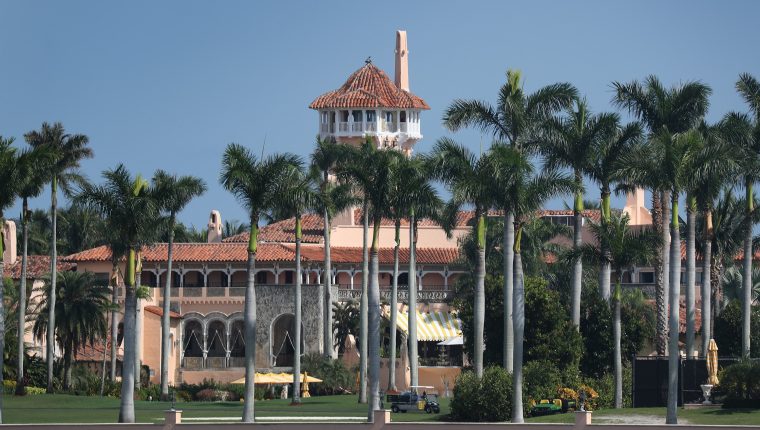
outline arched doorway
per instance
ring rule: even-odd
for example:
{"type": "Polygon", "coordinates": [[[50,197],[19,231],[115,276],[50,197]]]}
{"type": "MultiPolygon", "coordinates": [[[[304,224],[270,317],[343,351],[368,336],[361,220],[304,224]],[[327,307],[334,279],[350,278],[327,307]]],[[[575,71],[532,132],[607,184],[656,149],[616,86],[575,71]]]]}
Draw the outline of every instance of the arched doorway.
{"type": "Polygon", "coordinates": [[[183,351],[184,360],[183,367],[187,369],[199,369],[203,367],[203,332],[201,322],[196,320],[190,320],[185,323],[184,327],[183,340],[184,344],[183,351]]]}
{"type": "Polygon", "coordinates": [[[245,329],[243,320],[234,320],[231,325],[230,334],[230,360],[229,367],[244,367],[245,363],[245,329]]]}
{"type": "Polygon", "coordinates": [[[226,348],[226,326],[224,322],[219,320],[215,320],[208,323],[207,336],[207,344],[208,348],[207,355],[207,368],[222,368],[226,367],[226,357],[227,353],[226,348]]]}
{"type": "MultiPolygon", "coordinates": [[[[293,314],[282,314],[274,320],[271,327],[270,340],[270,350],[273,367],[289,367],[293,366],[294,361],[295,343],[295,320],[293,314]]],[[[303,337],[303,325],[301,328],[301,354],[305,351],[303,337]]]]}

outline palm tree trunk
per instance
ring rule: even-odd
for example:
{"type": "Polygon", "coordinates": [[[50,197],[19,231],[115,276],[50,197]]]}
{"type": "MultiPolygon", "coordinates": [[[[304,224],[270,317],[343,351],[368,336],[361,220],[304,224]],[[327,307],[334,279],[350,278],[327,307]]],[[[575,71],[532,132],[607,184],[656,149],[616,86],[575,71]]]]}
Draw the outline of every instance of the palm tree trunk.
{"type": "Polygon", "coordinates": [[[680,358],[678,345],[679,337],[680,280],[681,270],[681,246],[678,216],[678,193],[674,190],[672,194],[672,207],[670,257],[669,302],[669,341],[668,354],[669,358],[668,375],[668,396],[666,424],[677,424],[678,381],[680,358]]]}
{"type": "Polygon", "coordinates": [[[521,227],[516,222],[515,227],[514,256],[514,299],[513,304],[514,326],[514,357],[512,407],[512,423],[523,423],[522,384],[524,321],[524,296],[525,298],[523,272],[520,248],[521,232],[521,227]]]}
{"type": "Polygon", "coordinates": [[[409,253],[408,288],[409,292],[408,301],[408,343],[410,370],[410,381],[413,386],[419,385],[418,375],[419,363],[418,355],[417,326],[417,283],[416,252],[417,238],[416,233],[417,227],[417,223],[413,207],[410,211],[409,225],[410,245],[409,253]]]}
{"type": "Polygon", "coordinates": [[[26,309],[27,305],[26,301],[27,293],[26,283],[28,263],[28,197],[23,198],[21,221],[22,225],[23,248],[22,255],[22,265],[19,292],[18,317],[18,343],[17,374],[15,395],[23,395],[25,392],[24,364],[25,354],[24,336],[26,323],[26,309]]]}
{"type": "Polygon", "coordinates": [[[614,321],[613,325],[614,359],[615,385],[614,407],[618,409],[623,407],[622,394],[622,375],[621,330],[621,290],[622,268],[617,268],[617,279],[614,297],[614,321]]]}
{"type": "Polygon", "coordinates": [[[333,321],[332,304],[333,302],[331,288],[332,290],[332,278],[331,255],[330,243],[331,229],[331,220],[328,209],[324,209],[324,218],[323,231],[324,239],[324,279],[325,293],[323,332],[323,343],[324,341],[323,351],[325,356],[333,359],[337,358],[337,351],[334,346],[333,337],[333,321]]]}
{"type": "Polygon", "coordinates": [[[745,237],[743,247],[743,278],[742,325],[742,357],[749,358],[751,347],[750,343],[752,291],[752,258],[753,254],[752,249],[752,223],[751,218],[754,207],[754,201],[753,186],[751,180],[747,179],[745,181],[747,211],[746,214],[745,237]]]}
{"type": "Polygon", "coordinates": [[[245,383],[244,406],[242,421],[248,423],[254,423],[255,370],[256,325],[255,262],[257,248],[258,230],[258,220],[252,217],[250,227],[248,250],[247,275],[247,280],[244,310],[245,362],[245,383]]]}
{"type": "Polygon", "coordinates": [[[388,391],[397,391],[395,380],[396,378],[396,352],[397,346],[396,325],[398,310],[398,297],[397,299],[398,287],[399,257],[400,239],[400,219],[397,219],[395,225],[395,234],[394,261],[391,298],[390,323],[390,357],[389,372],[388,391]]]}
{"type": "Polygon", "coordinates": [[[124,350],[122,368],[122,378],[119,420],[120,423],[135,423],[134,398],[135,358],[135,336],[136,314],[137,301],[135,283],[135,251],[130,249],[127,264],[127,270],[125,282],[125,304],[124,309],[123,332],[124,350]]]}
{"type": "Polygon", "coordinates": [[[301,289],[302,280],[301,265],[301,217],[299,213],[295,220],[295,251],[296,279],[294,291],[294,324],[295,326],[294,341],[293,390],[292,403],[297,404],[301,403],[300,393],[301,387],[301,336],[302,338],[301,322],[302,318],[301,309],[302,294],[301,289]]]}
{"type": "MultiPolygon", "coordinates": [[[[663,272],[663,250],[666,242],[663,242],[658,245],[658,249],[655,253],[653,261],[655,282],[655,298],[657,314],[656,315],[656,333],[655,346],[657,354],[661,356],[665,355],[667,348],[667,292],[664,285],[665,279],[663,272]]],[[[652,193],[652,210],[653,230],[662,237],[664,233],[662,193],[653,188],[652,193]]]]}
{"type": "MultiPolygon", "coordinates": [[[[134,361],[135,369],[135,389],[138,390],[141,388],[142,365],[143,335],[143,322],[142,299],[138,297],[136,300],[135,315],[135,357],[134,361]]],[[[135,277],[136,281],[135,285],[137,289],[141,286],[142,258],[141,253],[137,253],[136,272],[135,277]]]]}
{"type": "Polygon", "coordinates": [[[687,195],[687,229],[688,227],[686,242],[686,290],[685,294],[686,308],[686,359],[693,359],[695,336],[695,321],[696,317],[695,310],[695,289],[696,267],[696,198],[692,195],[687,195]]]}
{"type": "Polygon", "coordinates": [[[47,387],[46,392],[52,394],[54,390],[53,383],[55,339],[55,309],[56,295],[57,273],[57,177],[54,175],[51,184],[51,225],[52,231],[50,255],[51,255],[51,266],[50,270],[51,274],[51,286],[48,301],[49,309],[46,351],[47,371],[47,387]]]}
{"type": "Polygon", "coordinates": [[[363,208],[363,245],[362,268],[362,288],[360,304],[360,392],[359,403],[367,403],[367,367],[368,363],[367,359],[368,331],[368,278],[369,274],[368,241],[369,220],[368,213],[368,205],[366,199],[363,208]]]}
{"type": "Polygon", "coordinates": [[[708,208],[705,212],[705,220],[704,247],[702,255],[702,282],[701,286],[702,312],[701,318],[702,336],[702,344],[701,353],[702,357],[707,357],[708,351],[709,341],[712,337],[711,325],[712,305],[711,301],[712,295],[711,286],[712,232],[712,211],[708,208]]]}
{"type": "MultiPolygon", "coordinates": [[[[118,307],[115,307],[111,314],[111,334],[110,359],[111,363],[110,372],[110,379],[113,383],[116,379],[117,353],[118,323],[118,307]]],[[[115,258],[112,259],[112,280],[113,284],[112,289],[112,304],[117,305],[118,303],[118,260],[115,258]]]]}
{"type": "Polygon", "coordinates": [[[163,292],[163,310],[161,326],[161,355],[160,366],[161,378],[160,382],[161,388],[161,399],[165,401],[169,400],[168,373],[169,363],[169,355],[171,351],[170,336],[170,313],[172,270],[173,256],[174,229],[175,218],[172,213],[169,225],[168,251],[167,266],[167,274],[163,292]]]}
{"type": "MultiPolygon", "coordinates": [[[[606,301],[609,302],[611,294],[611,273],[610,252],[609,247],[604,237],[601,243],[600,242],[602,258],[600,262],[599,281],[600,296],[606,301]]],[[[606,188],[603,188],[601,193],[602,199],[602,215],[601,220],[603,225],[605,225],[609,222],[611,214],[610,209],[610,191],[606,188]]]]}
{"type": "Polygon", "coordinates": [[[369,314],[368,341],[369,345],[368,353],[370,362],[369,371],[369,392],[370,398],[368,412],[368,420],[373,420],[373,411],[380,410],[380,355],[379,351],[380,345],[380,303],[379,280],[379,260],[378,253],[380,226],[381,221],[380,217],[375,217],[374,223],[371,256],[370,281],[368,298],[369,314]]]}
{"type": "Polygon", "coordinates": [[[503,361],[504,368],[507,372],[512,373],[513,369],[514,339],[512,306],[514,281],[513,276],[514,253],[512,245],[514,241],[514,214],[505,212],[504,219],[503,259],[504,269],[504,287],[503,296],[504,330],[503,361]]]}
{"type": "Polygon", "coordinates": [[[474,301],[474,345],[473,364],[476,374],[480,379],[483,375],[484,330],[485,316],[485,288],[484,284],[485,276],[485,216],[478,212],[477,225],[477,242],[478,264],[475,276],[476,278],[474,301]]]}
{"type": "MultiPolygon", "coordinates": [[[[106,375],[107,351],[107,342],[105,339],[107,339],[107,335],[106,335],[103,344],[103,351],[101,367],[101,379],[99,392],[99,396],[103,398],[105,385],[106,375]]],[[[106,332],[107,333],[107,329],[106,332]]]]}
{"type": "MultiPolygon", "coordinates": [[[[579,329],[580,321],[581,291],[582,293],[582,278],[583,270],[582,259],[579,255],[575,260],[573,268],[573,278],[571,308],[572,321],[577,331],[579,329]]],[[[574,215],[573,249],[577,252],[582,244],[583,203],[583,195],[582,191],[578,191],[575,196],[574,215]]],[[[582,185],[580,174],[577,170],[575,174],[578,185],[582,185]]]]}
{"type": "Polygon", "coordinates": [[[64,358],[63,356],[64,371],[63,390],[68,392],[71,388],[71,376],[72,364],[73,342],[70,338],[66,343],[64,347],[64,358]]]}

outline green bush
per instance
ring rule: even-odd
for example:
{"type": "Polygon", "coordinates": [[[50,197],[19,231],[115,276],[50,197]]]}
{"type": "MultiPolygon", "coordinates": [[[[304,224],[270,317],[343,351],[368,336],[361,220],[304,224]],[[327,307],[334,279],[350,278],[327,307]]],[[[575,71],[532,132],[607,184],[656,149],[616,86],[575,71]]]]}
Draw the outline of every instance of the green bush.
{"type": "MultiPolygon", "coordinates": [[[[742,337],[742,316],[741,303],[737,300],[733,300],[721,312],[715,319],[714,326],[714,336],[719,348],[718,354],[722,357],[742,357],[741,347],[742,337]]],[[[753,306],[750,321],[751,325],[750,336],[750,353],[751,357],[760,357],[760,306],[753,306]]]]}
{"type": "Polygon", "coordinates": [[[760,408],[760,361],[752,361],[747,360],[728,366],[721,371],[719,376],[720,384],[720,389],[725,395],[723,406],[725,408],[760,408]]]}
{"type": "Polygon", "coordinates": [[[534,361],[526,364],[523,369],[523,391],[528,398],[533,400],[548,399],[555,397],[558,389],[563,386],[568,386],[568,384],[563,384],[563,378],[557,366],[548,361],[534,361]]]}
{"type": "Polygon", "coordinates": [[[342,394],[349,392],[353,382],[352,374],[345,366],[341,360],[333,359],[314,353],[305,356],[302,360],[302,372],[306,372],[310,375],[322,379],[322,383],[309,385],[310,395],[324,395],[342,394]]]}
{"type": "MultiPolygon", "coordinates": [[[[597,405],[598,409],[605,409],[614,408],[614,392],[615,388],[614,373],[610,372],[605,374],[598,378],[584,378],[583,384],[592,387],[598,392],[597,405]]],[[[626,363],[623,367],[623,385],[622,389],[623,399],[623,407],[631,407],[632,403],[632,369],[630,365],[626,363]]]]}
{"type": "Polygon", "coordinates": [[[512,376],[501,367],[493,366],[485,369],[482,378],[478,378],[473,371],[462,372],[457,378],[454,390],[454,396],[451,402],[451,411],[450,418],[455,421],[470,422],[502,422],[511,420],[512,404],[512,376]]]}

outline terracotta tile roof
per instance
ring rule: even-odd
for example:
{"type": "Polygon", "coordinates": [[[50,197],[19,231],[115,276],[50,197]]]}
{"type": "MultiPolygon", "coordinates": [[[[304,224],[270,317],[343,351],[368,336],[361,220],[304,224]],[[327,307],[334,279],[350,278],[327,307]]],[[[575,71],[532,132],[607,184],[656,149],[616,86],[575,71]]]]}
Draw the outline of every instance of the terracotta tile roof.
{"type": "MultiPolygon", "coordinates": [[[[74,354],[75,360],[79,361],[102,362],[105,345],[106,350],[107,360],[110,360],[110,349],[111,339],[110,333],[104,345],[102,340],[97,341],[91,345],[87,344],[79,348],[74,354]]],[[[121,347],[117,345],[117,361],[123,361],[123,356],[121,353],[121,347]]]]}
{"type": "MultiPolygon", "coordinates": [[[[247,246],[243,243],[175,243],[173,249],[173,261],[178,262],[240,262],[247,261],[247,246]]],[[[295,256],[294,251],[284,245],[273,243],[263,243],[258,245],[257,261],[271,262],[280,261],[293,261],[295,256]]],[[[64,260],[72,262],[83,261],[110,261],[111,255],[110,249],[106,246],[102,246],[67,256],[64,260]]],[[[162,262],[168,259],[168,246],[165,242],[143,248],[142,255],[145,262],[162,262]]]]}
{"type": "Polygon", "coordinates": [[[339,108],[396,108],[403,109],[407,108],[428,110],[430,108],[424,100],[410,92],[399,89],[390,79],[387,74],[370,62],[352,74],[340,88],[317,97],[308,107],[312,109],[339,108]]]}
{"type": "MultiPolygon", "coordinates": [[[[290,218],[285,220],[280,221],[261,227],[259,233],[259,242],[295,242],[295,218],[290,218]]],[[[321,243],[323,236],[323,220],[322,216],[313,214],[302,215],[302,243],[321,243]]],[[[224,239],[223,242],[248,242],[249,236],[249,232],[244,232],[224,239]]]]}
{"type": "MultiPolygon", "coordinates": [[[[195,244],[179,243],[174,245],[174,262],[247,262],[247,248],[245,243],[234,242],[230,243],[195,244]]],[[[257,261],[268,262],[282,262],[295,261],[295,245],[275,243],[260,243],[256,254],[257,261]]],[[[459,255],[457,248],[419,248],[417,252],[417,263],[422,264],[450,264],[456,261],[459,255]]],[[[333,247],[331,256],[334,263],[357,263],[362,261],[362,247],[333,247]]],[[[105,245],[65,257],[69,261],[110,261],[110,251],[105,245]]],[[[167,260],[167,244],[157,244],[150,247],[146,247],[143,252],[144,262],[162,262],[167,260]]],[[[323,261],[324,248],[320,246],[303,246],[302,251],[302,261],[310,261],[319,262],[323,261]]],[[[393,260],[393,248],[380,248],[380,264],[391,264],[393,260]]],[[[408,262],[408,249],[400,249],[400,259],[401,263],[408,262]]]]}
{"type": "MultiPolygon", "coordinates": [[[[681,296],[679,302],[679,330],[680,334],[686,334],[686,310],[685,297],[681,296]]],[[[701,300],[697,299],[695,302],[695,332],[699,332],[701,329],[701,300]]],[[[646,302],[656,309],[656,303],[654,299],[647,299],[646,302]]]]}
{"type": "MultiPolygon", "coordinates": [[[[456,262],[459,256],[459,251],[455,248],[417,248],[416,258],[417,264],[450,264],[456,262]]],[[[362,261],[362,247],[333,247],[331,250],[331,256],[333,263],[357,263],[362,261]]],[[[313,261],[323,261],[323,256],[324,252],[322,247],[302,247],[302,253],[305,259],[313,261]]],[[[379,248],[379,264],[393,264],[393,248],[379,248]]],[[[401,248],[399,251],[399,259],[402,264],[408,263],[409,259],[409,248],[401,248]]]]}
{"type": "MultiPolygon", "coordinates": [[[[50,273],[50,257],[46,255],[29,255],[27,258],[27,279],[38,279],[49,273],[50,273]]],[[[18,256],[16,262],[11,265],[6,264],[4,268],[4,276],[14,279],[20,279],[21,277],[22,265],[21,256],[18,256]]],[[[69,262],[61,261],[64,259],[60,258],[58,259],[57,266],[59,272],[73,269],[76,265],[69,262]]]]}
{"type": "MultiPolygon", "coordinates": [[[[455,227],[463,227],[471,224],[474,215],[474,211],[459,211],[456,218],[455,227]]],[[[427,218],[418,219],[418,227],[440,227],[437,223],[431,219],[427,218]]],[[[363,214],[361,209],[354,209],[354,225],[362,225],[363,221],[363,214]]],[[[384,218],[380,221],[382,226],[393,226],[395,222],[393,219],[388,218],[384,218]]],[[[401,226],[406,227],[410,224],[407,219],[401,219],[401,226]]]]}
{"type": "MultiPolygon", "coordinates": [[[[161,317],[163,316],[163,310],[161,307],[157,306],[145,306],[144,308],[146,312],[148,312],[158,316],[161,317]]],[[[178,312],[170,311],[169,314],[170,318],[181,318],[181,316],[178,312]]]]}

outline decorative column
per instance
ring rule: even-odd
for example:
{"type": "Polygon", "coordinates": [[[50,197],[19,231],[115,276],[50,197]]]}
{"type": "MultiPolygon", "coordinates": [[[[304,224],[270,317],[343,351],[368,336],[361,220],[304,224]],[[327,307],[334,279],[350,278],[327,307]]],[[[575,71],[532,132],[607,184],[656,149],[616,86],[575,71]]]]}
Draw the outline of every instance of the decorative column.
{"type": "Polygon", "coordinates": [[[202,322],[202,336],[203,340],[202,351],[202,368],[206,368],[207,366],[208,341],[207,336],[208,338],[208,321],[204,320],[202,322]]]}

